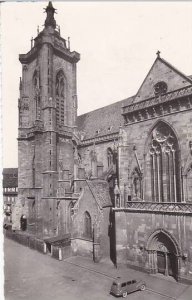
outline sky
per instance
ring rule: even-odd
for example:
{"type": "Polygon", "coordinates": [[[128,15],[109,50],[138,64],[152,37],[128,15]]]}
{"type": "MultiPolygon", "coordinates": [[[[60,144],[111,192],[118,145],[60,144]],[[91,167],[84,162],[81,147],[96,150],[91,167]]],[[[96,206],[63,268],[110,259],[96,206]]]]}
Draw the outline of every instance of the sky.
{"type": "MultiPolygon", "coordinates": [[[[61,30],[61,36],[66,38],[70,37],[71,49],[81,53],[81,59],[77,66],[78,108],[78,115],[124,99],[135,94],[139,88],[156,57],[157,50],[161,50],[161,56],[187,75],[192,75],[192,2],[121,2],[117,1],[97,2],[77,2],[53,1],[53,6],[58,10],[55,19],[61,30]]],[[[37,25],[42,31],[45,18],[44,9],[48,2],[25,2],[9,2],[1,4],[1,30],[2,94],[2,112],[3,138],[2,161],[3,167],[17,167],[18,100],[19,96],[19,78],[21,74],[21,65],[18,59],[18,54],[27,53],[30,49],[30,39],[37,36],[37,25]]]]}

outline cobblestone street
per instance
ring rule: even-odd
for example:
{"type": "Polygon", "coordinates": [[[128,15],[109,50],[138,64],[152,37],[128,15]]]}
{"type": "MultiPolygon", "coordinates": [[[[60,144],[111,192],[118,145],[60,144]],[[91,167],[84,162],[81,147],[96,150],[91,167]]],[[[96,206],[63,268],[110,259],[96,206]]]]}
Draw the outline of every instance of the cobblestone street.
{"type": "Polygon", "coordinates": [[[17,300],[21,299],[32,300],[65,300],[76,300],[74,299],[87,300],[93,299],[97,300],[114,299],[116,298],[108,294],[113,278],[125,274],[138,278],[143,278],[147,284],[147,289],[143,292],[136,292],[128,295],[126,299],[158,300],[163,299],[179,299],[186,300],[190,299],[184,294],[187,290],[189,295],[190,287],[186,285],[177,283],[173,281],[166,280],[125,268],[116,269],[110,264],[105,262],[101,264],[94,264],[90,259],[79,257],[75,257],[69,258],[64,261],[58,261],[47,255],[44,255],[21,245],[11,240],[5,238],[5,300],[17,300]]]}

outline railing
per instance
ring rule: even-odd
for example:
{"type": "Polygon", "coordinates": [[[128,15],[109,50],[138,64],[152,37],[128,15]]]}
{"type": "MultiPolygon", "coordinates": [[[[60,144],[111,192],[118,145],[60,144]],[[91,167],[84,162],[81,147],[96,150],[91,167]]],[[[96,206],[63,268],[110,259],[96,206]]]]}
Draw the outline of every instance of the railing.
{"type": "Polygon", "coordinates": [[[125,207],[118,208],[114,208],[114,210],[121,210],[139,212],[151,212],[155,213],[172,214],[178,214],[191,215],[192,213],[192,202],[188,203],[180,202],[154,202],[147,202],[141,201],[143,202],[137,201],[129,201],[131,202],[127,202],[125,207]]]}
{"type": "Polygon", "coordinates": [[[188,96],[192,94],[192,86],[188,86],[183,88],[182,88],[172,92],[167,93],[163,95],[157,96],[159,97],[154,97],[138,102],[122,107],[122,114],[125,115],[125,114],[144,109],[160,104],[173,100],[181,98],[185,96],[188,96]]]}

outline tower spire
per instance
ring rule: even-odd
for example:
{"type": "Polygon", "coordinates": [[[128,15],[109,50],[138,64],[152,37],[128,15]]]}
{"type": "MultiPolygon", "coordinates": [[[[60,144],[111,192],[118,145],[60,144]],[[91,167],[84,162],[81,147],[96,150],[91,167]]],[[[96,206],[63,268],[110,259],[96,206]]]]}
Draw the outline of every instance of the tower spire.
{"type": "Polygon", "coordinates": [[[47,16],[45,22],[45,27],[52,26],[55,30],[56,26],[56,22],[54,18],[54,14],[56,10],[53,6],[51,1],[49,1],[48,5],[45,9],[45,11],[47,14],[47,16]]]}

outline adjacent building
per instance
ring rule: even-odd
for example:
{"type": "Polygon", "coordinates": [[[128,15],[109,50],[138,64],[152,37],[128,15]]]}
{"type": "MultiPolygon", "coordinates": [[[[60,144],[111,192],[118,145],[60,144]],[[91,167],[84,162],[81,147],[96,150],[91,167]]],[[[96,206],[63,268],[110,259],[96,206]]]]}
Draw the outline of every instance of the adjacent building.
{"type": "Polygon", "coordinates": [[[14,206],[17,201],[18,189],[18,169],[16,168],[4,168],[3,171],[3,202],[4,220],[4,224],[9,225],[7,224],[11,225],[12,221],[12,211],[14,206]]]}
{"type": "Polygon", "coordinates": [[[178,280],[192,280],[192,123],[191,113],[192,105],[192,78],[183,74],[160,56],[160,51],[136,95],[88,113],[77,116],[76,66],[80,58],[79,52],[71,51],[67,41],[61,37],[54,18],[55,10],[50,1],[46,9],[47,14],[43,31],[39,32],[30,51],[19,56],[22,67],[22,77],[20,81],[19,116],[18,150],[19,154],[18,183],[18,200],[14,210],[13,221],[13,229],[23,229],[43,239],[51,238],[60,239],[63,234],[70,234],[72,254],[89,255],[96,261],[109,257],[115,265],[121,263],[153,273],[159,272],[174,277],[178,280]]]}

